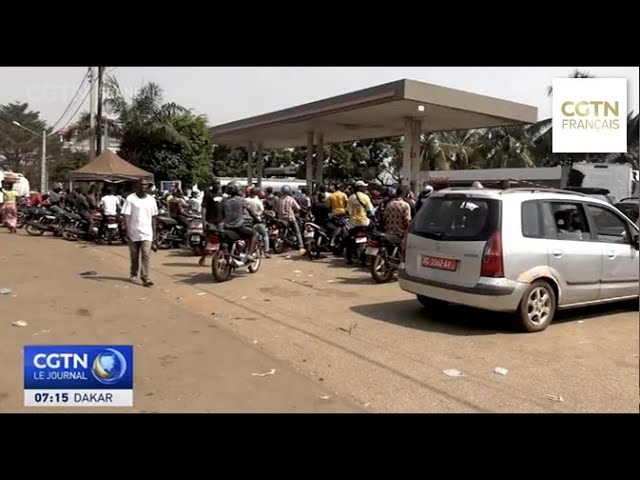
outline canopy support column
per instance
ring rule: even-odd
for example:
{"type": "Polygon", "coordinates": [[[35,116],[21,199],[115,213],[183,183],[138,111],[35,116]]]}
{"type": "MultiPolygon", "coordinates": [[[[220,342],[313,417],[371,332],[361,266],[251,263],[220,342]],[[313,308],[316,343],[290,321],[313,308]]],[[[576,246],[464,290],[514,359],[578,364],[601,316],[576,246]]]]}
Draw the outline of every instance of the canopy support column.
{"type": "Polygon", "coordinates": [[[308,191],[309,195],[312,191],[313,185],[313,165],[314,143],[314,132],[308,132],[307,137],[307,143],[306,166],[306,179],[308,191]]]}
{"type": "Polygon", "coordinates": [[[247,148],[247,186],[251,186],[253,182],[253,163],[254,149],[254,145],[252,141],[249,141],[247,148]]]}
{"type": "Polygon", "coordinates": [[[264,173],[263,166],[263,143],[259,141],[257,149],[257,187],[260,188],[262,187],[263,171],[264,173]]]}
{"type": "Polygon", "coordinates": [[[411,184],[418,175],[413,173],[414,168],[419,170],[420,154],[420,133],[421,123],[411,118],[405,118],[405,124],[403,142],[403,160],[401,172],[401,185],[413,188],[415,187],[411,184]]]}
{"type": "Polygon", "coordinates": [[[324,155],[324,136],[321,132],[317,134],[316,159],[316,185],[319,186],[323,184],[324,155]]]}

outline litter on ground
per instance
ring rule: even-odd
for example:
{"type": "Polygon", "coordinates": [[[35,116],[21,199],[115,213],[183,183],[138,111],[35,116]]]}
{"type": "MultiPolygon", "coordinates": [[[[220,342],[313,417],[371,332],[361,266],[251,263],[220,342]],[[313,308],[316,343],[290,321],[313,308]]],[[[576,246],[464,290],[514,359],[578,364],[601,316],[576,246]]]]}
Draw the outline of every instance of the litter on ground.
{"type": "Polygon", "coordinates": [[[11,289],[7,288],[1,288],[0,291],[0,295],[7,295],[12,293],[11,289]]]}
{"type": "Polygon", "coordinates": [[[79,274],[82,276],[93,276],[97,275],[97,272],[92,270],[90,271],[86,271],[79,274]]]}
{"type": "Polygon", "coordinates": [[[510,370],[500,367],[496,367],[494,370],[495,373],[499,374],[504,376],[505,374],[506,376],[509,371],[510,370]]]}
{"type": "Polygon", "coordinates": [[[325,396],[320,396],[319,398],[324,400],[328,400],[332,397],[329,395],[323,395],[325,396]]]}
{"type": "Polygon", "coordinates": [[[576,323],[580,324],[584,324],[584,321],[582,320],[580,320],[576,323]]]}
{"type": "Polygon", "coordinates": [[[201,296],[207,295],[206,294],[206,292],[200,292],[196,295],[201,296]]]}
{"type": "Polygon", "coordinates": [[[261,373],[252,373],[252,376],[264,377],[267,376],[274,375],[276,371],[276,370],[272,368],[269,372],[261,373]]]}
{"type": "Polygon", "coordinates": [[[25,327],[29,324],[25,321],[21,320],[17,321],[12,322],[12,326],[21,327],[25,327]]]}
{"type": "Polygon", "coordinates": [[[562,396],[548,394],[544,397],[552,401],[560,402],[564,402],[565,401],[562,396]]]}
{"type": "Polygon", "coordinates": [[[450,377],[461,377],[465,375],[460,371],[456,369],[447,369],[442,371],[444,374],[450,377]]]}

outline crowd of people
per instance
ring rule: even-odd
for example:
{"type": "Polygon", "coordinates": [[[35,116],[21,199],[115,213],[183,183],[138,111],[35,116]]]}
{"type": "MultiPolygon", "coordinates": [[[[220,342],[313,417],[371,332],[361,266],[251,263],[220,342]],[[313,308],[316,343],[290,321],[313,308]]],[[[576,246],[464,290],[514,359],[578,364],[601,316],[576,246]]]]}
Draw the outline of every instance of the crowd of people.
{"type": "MultiPolygon", "coordinates": [[[[358,181],[351,185],[344,184],[320,185],[312,195],[305,186],[295,190],[286,185],[276,192],[273,188],[243,187],[234,181],[223,186],[217,179],[203,192],[195,191],[185,195],[176,183],[171,191],[160,194],[146,181],[139,182],[132,193],[126,192],[123,186],[117,188],[79,185],[72,190],[65,190],[57,183],[45,196],[33,191],[27,202],[30,207],[45,206],[56,213],[69,206],[86,221],[88,233],[93,230],[92,211],[98,210],[105,216],[125,215],[131,255],[131,281],[135,280],[139,274],[144,285],[153,285],[149,277],[149,258],[155,231],[153,218],[165,209],[168,215],[187,226],[191,218],[200,215],[208,228],[228,229],[253,243],[256,230],[263,239],[265,257],[269,257],[271,249],[269,236],[265,223],[266,215],[289,223],[296,236],[300,254],[306,254],[299,219],[310,212],[315,223],[326,228],[334,241],[337,230],[336,224],[328,219],[345,218],[350,229],[359,227],[374,228],[400,236],[405,234],[413,217],[433,190],[428,184],[417,197],[406,187],[397,185],[386,187],[358,181]]],[[[0,190],[0,209],[1,221],[12,233],[16,233],[19,197],[9,177],[4,181],[0,190]]],[[[199,260],[200,265],[204,265],[207,257],[207,252],[199,260]]],[[[254,252],[251,243],[248,251],[254,252]]]]}

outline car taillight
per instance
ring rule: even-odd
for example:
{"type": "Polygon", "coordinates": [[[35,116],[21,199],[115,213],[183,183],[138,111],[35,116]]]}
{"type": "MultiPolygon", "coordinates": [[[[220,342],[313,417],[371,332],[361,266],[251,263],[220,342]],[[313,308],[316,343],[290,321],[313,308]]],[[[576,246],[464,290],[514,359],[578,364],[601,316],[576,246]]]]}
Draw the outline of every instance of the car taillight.
{"type": "Polygon", "coordinates": [[[207,243],[215,244],[220,243],[219,237],[216,235],[209,235],[207,241],[209,242],[207,243]]]}
{"type": "Polygon", "coordinates": [[[504,277],[502,239],[500,230],[498,230],[488,240],[484,249],[482,258],[481,277],[500,278],[504,277]]]}
{"type": "Polygon", "coordinates": [[[405,262],[406,250],[407,245],[408,233],[406,233],[402,240],[401,245],[400,254],[400,258],[401,262],[405,262]]]}

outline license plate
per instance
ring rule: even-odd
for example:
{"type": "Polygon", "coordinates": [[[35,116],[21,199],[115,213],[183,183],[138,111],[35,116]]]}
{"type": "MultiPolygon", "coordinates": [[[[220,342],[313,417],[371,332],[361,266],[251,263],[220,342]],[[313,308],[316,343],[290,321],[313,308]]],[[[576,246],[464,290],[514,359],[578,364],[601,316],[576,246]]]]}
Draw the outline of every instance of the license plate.
{"type": "Polygon", "coordinates": [[[219,250],[220,244],[218,243],[208,243],[207,246],[207,250],[214,251],[215,251],[219,250]]]}
{"type": "Polygon", "coordinates": [[[313,237],[315,232],[313,231],[305,231],[304,233],[304,237],[306,238],[310,238],[313,237]]]}
{"type": "Polygon", "coordinates": [[[198,243],[200,242],[200,236],[198,235],[192,235],[191,238],[191,242],[198,243]]]}
{"type": "Polygon", "coordinates": [[[379,248],[374,248],[370,247],[366,249],[365,254],[368,255],[374,256],[378,254],[379,248]]]}
{"type": "Polygon", "coordinates": [[[449,271],[456,271],[458,264],[458,260],[452,259],[447,259],[427,256],[423,256],[422,261],[422,267],[437,269],[449,271]]]}
{"type": "Polygon", "coordinates": [[[367,237],[359,237],[355,239],[355,242],[359,244],[363,243],[367,243],[368,241],[367,237]]]}
{"type": "Polygon", "coordinates": [[[116,224],[109,224],[107,225],[109,229],[114,229],[118,227],[118,225],[116,224]]]}

